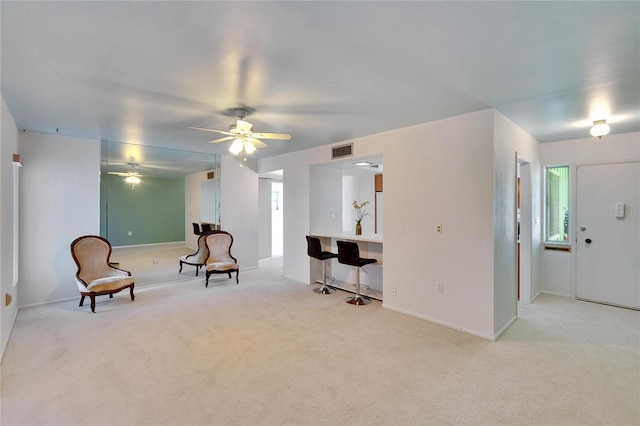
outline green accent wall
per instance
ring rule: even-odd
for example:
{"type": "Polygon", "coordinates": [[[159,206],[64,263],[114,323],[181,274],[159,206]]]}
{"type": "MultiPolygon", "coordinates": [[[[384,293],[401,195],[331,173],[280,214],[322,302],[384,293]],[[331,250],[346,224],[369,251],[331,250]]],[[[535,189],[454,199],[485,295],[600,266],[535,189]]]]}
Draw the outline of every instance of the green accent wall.
{"type": "Polygon", "coordinates": [[[113,246],[122,246],[185,241],[185,178],[171,179],[157,178],[141,176],[142,182],[133,188],[125,182],[123,177],[102,173],[101,178],[101,216],[100,231],[101,235],[108,239],[113,246]],[[127,235],[130,230],[132,235],[127,235]]]}

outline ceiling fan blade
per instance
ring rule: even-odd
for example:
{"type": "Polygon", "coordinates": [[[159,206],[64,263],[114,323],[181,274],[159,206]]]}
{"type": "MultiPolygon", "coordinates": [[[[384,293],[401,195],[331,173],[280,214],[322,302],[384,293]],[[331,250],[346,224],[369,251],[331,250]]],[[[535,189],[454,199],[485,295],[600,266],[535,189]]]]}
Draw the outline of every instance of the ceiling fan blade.
{"type": "Polygon", "coordinates": [[[225,136],[225,137],[210,141],[208,142],[211,143],[217,143],[233,139],[236,137],[234,136],[225,136]]]}
{"type": "Polygon", "coordinates": [[[289,140],[291,139],[291,135],[282,133],[254,133],[251,135],[255,138],[265,139],[284,140],[289,140]]]}
{"type": "Polygon", "coordinates": [[[189,127],[190,129],[201,130],[205,131],[214,132],[230,136],[234,136],[232,135],[234,134],[227,131],[218,130],[214,129],[203,128],[195,127],[189,127]]]}
{"type": "Polygon", "coordinates": [[[267,144],[259,140],[252,137],[247,137],[249,138],[245,138],[249,141],[257,148],[264,148],[268,146],[267,144]]]}

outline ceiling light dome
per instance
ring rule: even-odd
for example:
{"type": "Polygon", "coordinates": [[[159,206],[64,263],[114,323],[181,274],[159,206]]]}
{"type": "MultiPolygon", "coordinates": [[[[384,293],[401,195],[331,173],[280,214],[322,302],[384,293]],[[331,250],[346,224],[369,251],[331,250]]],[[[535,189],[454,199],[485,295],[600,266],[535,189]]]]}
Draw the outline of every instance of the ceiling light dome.
{"type": "Polygon", "coordinates": [[[141,181],[139,177],[133,175],[125,178],[125,182],[129,184],[134,185],[139,184],[141,181]]]}
{"type": "Polygon", "coordinates": [[[608,134],[610,130],[610,127],[606,124],[606,120],[597,120],[593,122],[594,126],[592,127],[590,132],[592,136],[596,137],[600,139],[604,136],[608,134]]]}
{"type": "Polygon", "coordinates": [[[243,142],[241,138],[236,138],[232,144],[229,148],[229,152],[230,152],[235,155],[237,155],[242,151],[243,147],[243,142]]]}

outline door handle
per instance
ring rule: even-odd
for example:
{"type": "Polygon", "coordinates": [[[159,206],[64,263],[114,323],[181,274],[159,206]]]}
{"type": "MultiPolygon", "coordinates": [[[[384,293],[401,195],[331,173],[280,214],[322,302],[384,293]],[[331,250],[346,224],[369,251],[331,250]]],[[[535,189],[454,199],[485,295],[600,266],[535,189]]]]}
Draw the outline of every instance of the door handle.
{"type": "Polygon", "coordinates": [[[588,238],[586,240],[585,238],[585,243],[590,244],[592,243],[592,240],[588,238]]]}

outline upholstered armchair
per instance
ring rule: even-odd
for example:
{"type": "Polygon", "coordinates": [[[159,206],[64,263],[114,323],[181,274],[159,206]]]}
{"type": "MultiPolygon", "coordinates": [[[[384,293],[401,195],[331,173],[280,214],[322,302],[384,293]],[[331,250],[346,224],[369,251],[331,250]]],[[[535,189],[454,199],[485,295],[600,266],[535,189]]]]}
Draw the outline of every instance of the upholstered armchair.
{"type": "Polygon", "coordinates": [[[206,283],[205,287],[208,287],[209,279],[210,275],[223,273],[228,274],[229,278],[232,278],[231,272],[236,272],[236,283],[239,284],[239,266],[236,259],[231,254],[231,247],[233,243],[233,239],[232,235],[225,231],[215,230],[208,233],[205,237],[206,245],[209,253],[205,262],[206,276],[206,283]]]}
{"type": "Polygon", "coordinates": [[[181,256],[179,259],[180,268],[179,269],[179,273],[183,272],[182,271],[183,264],[186,264],[196,266],[196,276],[198,276],[198,273],[201,267],[205,265],[205,262],[208,256],[208,251],[205,240],[205,235],[203,235],[198,238],[198,248],[196,252],[192,254],[181,256]]]}
{"type": "Polygon", "coordinates": [[[109,260],[112,250],[111,243],[100,236],[88,235],[75,239],[70,246],[72,256],[77,266],[77,271],[75,276],[77,285],[81,295],[79,306],[83,306],[84,300],[87,295],[91,300],[91,311],[95,313],[95,297],[101,295],[108,295],[113,299],[113,294],[129,287],[131,300],[134,301],[134,278],[129,271],[122,270],[109,264],[109,260]]]}

